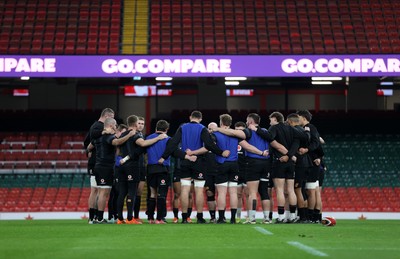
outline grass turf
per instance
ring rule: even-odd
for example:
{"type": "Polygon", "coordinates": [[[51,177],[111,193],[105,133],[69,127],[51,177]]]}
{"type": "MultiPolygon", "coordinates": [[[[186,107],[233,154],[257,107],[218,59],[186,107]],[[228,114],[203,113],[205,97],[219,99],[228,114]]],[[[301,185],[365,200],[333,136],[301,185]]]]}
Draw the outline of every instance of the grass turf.
{"type": "Polygon", "coordinates": [[[339,220],[335,227],[325,227],[313,224],[229,225],[194,224],[188,225],[175,224],[159,225],[89,225],[83,220],[28,220],[26,221],[0,221],[0,258],[153,258],[274,258],[316,258],[320,257],[337,258],[398,258],[400,251],[399,243],[400,237],[400,223],[396,220],[339,220]],[[294,245],[289,244],[294,241],[294,245]]]}

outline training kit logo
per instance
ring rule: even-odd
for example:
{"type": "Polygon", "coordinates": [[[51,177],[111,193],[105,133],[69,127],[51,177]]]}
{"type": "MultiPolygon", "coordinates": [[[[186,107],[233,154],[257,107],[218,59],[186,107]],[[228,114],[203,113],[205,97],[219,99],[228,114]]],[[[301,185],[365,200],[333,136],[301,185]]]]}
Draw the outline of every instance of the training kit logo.
{"type": "Polygon", "coordinates": [[[56,72],[56,58],[15,58],[8,57],[10,58],[0,58],[0,72],[8,72],[25,73],[29,73],[33,72],[35,73],[39,73],[43,72],[52,73],[56,72]]]}
{"type": "Polygon", "coordinates": [[[202,173],[199,173],[198,178],[200,179],[204,179],[204,177],[202,173]]]}
{"type": "Polygon", "coordinates": [[[332,59],[325,58],[321,58],[314,60],[307,58],[302,58],[297,60],[292,58],[282,60],[281,67],[284,72],[289,74],[298,73],[303,74],[314,73],[318,73],[322,74],[327,73],[332,73],[336,74],[341,73],[361,73],[365,74],[370,73],[400,73],[400,60],[396,58],[330,58],[332,59]]]}
{"type": "Polygon", "coordinates": [[[161,181],[161,185],[166,185],[166,182],[163,178],[161,181]]]}
{"type": "Polygon", "coordinates": [[[132,175],[128,175],[128,180],[132,180],[132,175]]]}
{"type": "Polygon", "coordinates": [[[187,59],[189,58],[181,59],[156,59],[137,59],[139,60],[123,59],[119,60],[113,59],[107,59],[102,62],[102,72],[109,74],[117,73],[126,74],[145,74],[149,73],[154,74],[166,73],[181,74],[190,74],[213,73],[231,73],[231,59],[187,59]]]}
{"type": "Polygon", "coordinates": [[[104,184],[105,183],[105,179],[101,179],[101,183],[104,184]]]}

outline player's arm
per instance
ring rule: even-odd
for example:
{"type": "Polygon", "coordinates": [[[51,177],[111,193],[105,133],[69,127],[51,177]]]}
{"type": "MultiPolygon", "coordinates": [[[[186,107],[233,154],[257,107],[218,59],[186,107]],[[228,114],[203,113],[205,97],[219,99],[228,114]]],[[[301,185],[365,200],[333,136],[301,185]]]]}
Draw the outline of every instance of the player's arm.
{"type": "Polygon", "coordinates": [[[214,129],[213,131],[219,132],[225,135],[235,137],[241,139],[246,139],[246,135],[244,131],[245,130],[228,129],[217,127],[219,128],[214,129]]]}
{"type": "Polygon", "coordinates": [[[222,150],[215,144],[215,143],[211,138],[210,134],[209,133],[206,128],[203,128],[202,132],[201,130],[201,140],[202,140],[204,144],[206,149],[209,150],[215,154],[220,155],[218,156],[223,156],[223,152],[226,152],[222,150]]]}
{"type": "Polygon", "coordinates": [[[168,142],[165,150],[162,156],[162,157],[164,160],[168,158],[178,147],[182,137],[182,131],[181,127],[179,127],[175,134],[168,142]]]}
{"type": "Polygon", "coordinates": [[[276,134],[275,127],[273,127],[271,125],[270,129],[266,130],[261,129],[263,128],[258,127],[256,128],[256,132],[260,137],[269,142],[272,142],[275,138],[276,134]],[[271,130],[272,127],[272,131],[271,130]]]}
{"type": "Polygon", "coordinates": [[[119,138],[114,138],[111,143],[113,146],[117,146],[121,145],[126,142],[129,138],[135,134],[133,131],[131,131],[123,137],[119,138]]]}
{"type": "Polygon", "coordinates": [[[204,154],[208,152],[208,148],[207,150],[205,147],[201,147],[203,148],[200,148],[196,150],[186,150],[186,154],[191,155],[200,155],[204,154]]]}
{"type": "Polygon", "coordinates": [[[270,143],[271,147],[272,147],[277,150],[277,151],[283,155],[289,154],[287,153],[289,152],[286,147],[279,143],[278,141],[274,140],[271,142],[270,143]]]}
{"type": "Polygon", "coordinates": [[[189,155],[182,151],[181,149],[177,148],[172,155],[173,156],[177,158],[184,159],[194,162],[197,160],[197,157],[193,155],[189,155]]]}
{"type": "Polygon", "coordinates": [[[239,145],[248,152],[249,152],[262,156],[268,156],[269,152],[268,150],[261,150],[254,146],[250,144],[245,140],[243,140],[239,142],[239,145]]]}
{"type": "Polygon", "coordinates": [[[155,138],[145,140],[142,138],[138,138],[135,142],[138,146],[142,147],[146,147],[150,146],[154,144],[160,140],[167,138],[168,136],[169,135],[163,133],[161,134],[160,134],[155,138]]]}

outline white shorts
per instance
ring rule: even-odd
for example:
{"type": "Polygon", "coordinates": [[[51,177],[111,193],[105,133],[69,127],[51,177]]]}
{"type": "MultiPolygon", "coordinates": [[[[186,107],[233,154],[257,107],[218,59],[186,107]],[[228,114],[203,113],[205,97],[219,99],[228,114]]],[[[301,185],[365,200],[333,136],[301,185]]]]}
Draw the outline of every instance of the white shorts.
{"type": "Polygon", "coordinates": [[[98,187],[97,184],[96,180],[94,175],[90,176],[90,186],[93,187],[98,187]]]}

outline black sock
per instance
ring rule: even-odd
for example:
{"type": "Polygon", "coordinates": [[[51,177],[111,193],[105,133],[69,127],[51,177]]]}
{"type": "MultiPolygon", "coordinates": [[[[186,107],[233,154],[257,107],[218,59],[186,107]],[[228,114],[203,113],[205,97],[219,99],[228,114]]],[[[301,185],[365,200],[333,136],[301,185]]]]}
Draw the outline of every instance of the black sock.
{"type": "Polygon", "coordinates": [[[255,199],[253,199],[252,204],[252,209],[255,210],[256,210],[257,206],[257,200],[255,199]]]}
{"type": "Polygon", "coordinates": [[[192,209],[193,208],[188,208],[187,213],[187,218],[190,218],[191,217],[192,209]]]}
{"type": "Polygon", "coordinates": [[[231,223],[232,221],[235,222],[237,209],[231,209],[231,223]]]}
{"type": "Polygon", "coordinates": [[[97,219],[98,211],[98,209],[94,209],[94,219],[97,219]]]}
{"type": "Polygon", "coordinates": [[[157,220],[162,220],[162,219],[164,216],[166,212],[166,199],[163,197],[158,197],[157,200],[157,220]]]}
{"type": "Polygon", "coordinates": [[[305,220],[307,219],[306,214],[306,208],[300,208],[298,209],[300,220],[305,220]]]}
{"type": "Polygon", "coordinates": [[[278,214],[280,215],[284,214],[285,210],[283,206],[278,206],[278,214]]]}
{"type": "Polygon", "coordinates": [[[154,198],[149,198],[148,201],[147,215],[149,220],[154,220],[154,215],[156,204],[156,199],[154,198]]]}
{"type": "Polygon", "coordinates": [[[289,205],[290,214],[291,213],[295,213],[296,211],[297,206],[295,205],[289,205]]]}
{"type": "Polygon", "coordinates": [[[272,220],[273,216],[273,212],[271,210],[269,213],[269,219],[272,220]]]}
{"type": "Polygon", "coordinates": [[[197,213],[197,217],[196,215],[197,219],[203,219],[203,213],[197,213]]]}
{"type": "Polygon", "coordinates": [[[319,213],[319,221],[322,221],[322,213],[319,213]]]}
{"type": "Polygon", "coordinates": [[[139,218],[139,213],[141,205],[141,196],[136,196],[135,200],[134,209],[134,218],[139,218]]]}
{"type": "Polygon", "coordinates": [[[319,219],[320,210],[316,209],[314,209],[314,219],[313,217],[314,221],[320,220],[319,219]]]}
{"type": "Polygon", "coordinates": [[[309,220],[313,220],[313,216],[314,210],[312,209],[307,209],[307,219],[309,220]]]}
{"type": "Polygon", "coordinates": [[[95,216],[96,210],[94,208],[90,208],[89,211],[89,220],[92,221],[93,221],[93,220],[95,216]]]}
{"type": "Polygon", "coordinates": [[[132,220],[133,216],[133,206],[134,202],[131,197],[127,196],[126,200],[127,210],[127,220],[130,221],[132,220]]]}
{"type": "Polygon", "coordinates": [[[219,220],[224,220],[225,216],[225,210],[218,210],[219,216],[219,220]]]}
{"type": "Polygon", "coordinates": [[[211,219],[215,219],[215,217],[216,211],[214,210],[210,210],[209,213],[210,213],[210,217],[211,219]]]}
{"type": "Polygon", "coordinates": [[[97,219],[98,221],[102,221],[103,220],[104,212],[105,211],[99,211],[98,209],[97,214],[97,219]]]}
{"type": "Polygon", "coordinates": [[[175,218],[178,218],[178,214],[179,210],[178,208],[173,208],[173,213],[175,218]]]}
{"type": "Polygon", "coordinates": [[[188,219],[187,215],[189,214],[185,213],[182,212],[182,221],[187,221],[187,217],[188,219]]]}

